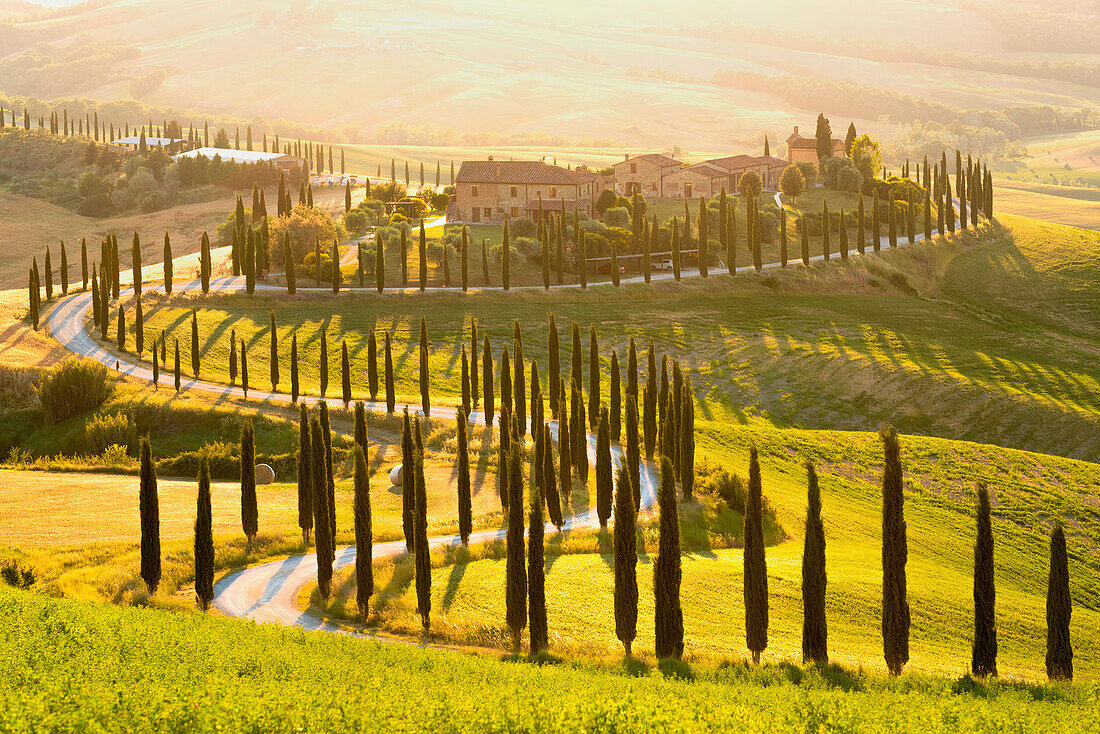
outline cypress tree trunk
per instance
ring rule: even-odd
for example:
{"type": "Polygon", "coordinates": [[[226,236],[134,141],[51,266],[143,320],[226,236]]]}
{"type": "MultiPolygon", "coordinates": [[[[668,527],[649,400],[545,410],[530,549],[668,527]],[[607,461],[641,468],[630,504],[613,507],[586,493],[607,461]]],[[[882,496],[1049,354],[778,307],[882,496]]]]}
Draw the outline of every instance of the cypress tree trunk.
{"type": "Polygon", "coordinates": [[[606,530],[608,520],[612,514],[613,472],[610,446],[608,412],[607,408],[603,407],[600,413],[596,452],[596,506],[598,519],[602,530],[606,530]]]}
{"type": "Polygon", "coordinates": [[[631,482],[624,469],[620,467],[615,494],[614,515],[614,573],[615,577],[614,600],[616,636],[624,646],[626,656],[631,657],[632,645],[637,633],[638,595],[636,572],[637,558],[636,513],[631,482]]]}
{"type": "MultiPolygon", "coordinates": [[[[528,575],[527,579],[530,629],[530,654],[534,656],[548,649],[548,632],[545,593],[544,537],[543,502],[542,494],[537,486],[532,486],[529,501],[529,528],[528,575]]],[[[544,444],[543,456],[550,456],[550,447],[544,444]]],[[[548,430],[545,435],[545,440],[550,439],[548,430]]]]}
{"type": "Polygon", "coordinates": [[[619,363],[616,351],[613,350],[611,359],[610,392],[610,432],[611,440],[618,442],[621,437],[621,417],[622,413],[621,396],[621,379],[619,363]]]}
{"type": "Polygon", "coordinates": [[[342,348],[341,361],[341,397],[344,404],[345,410],[348,409],[351,399],[351,384],[350,361],[346,341],[341,341],[342,348]]]}
{"type": "Polygon", "coordinates": [[[464,408],[457,417],[457,478],[459,534],[463,545],[468,545],[469,536],[472,530],[471,487],[470,477],[468,439],[467,435],[468,413],[464,408]]]}
{"type": "Polygon", "coordinates": [[[387,413],[392,415],[395,409],[395,388],[392,356],[391,335],[389,331],[385,331],[385,349],[384,358],[385,378],[387,413]]]}
{"type": "Polygon", "coordinates": [[[310,532],[313,527],[314,505],[315,501],[314,496],[312,458],[312,448],[308,410],[304,403],[299,403],[299,445],[297,461],[298,524],[302,532],[303,546],[308,548],[310,532]]]}
{"type": "Polygon", "coordinates": [[[527,599],[523,515],[524,482],[521,467],[522,446],[515,425],[511,429],[507,487],[508,497],[508,522],[506,534],[506,620],[511,632],[514,652],[520,652],[522,631],[527,623],[527,599]]]}
{"type": "Polygon", "coordinates": [[[291,390],[292,402],[297,403],[299,396],[298,352],[297,344],[296,331],[292,335],[291,362],[290,361],[291,379],[291,390]]]}
{"type": "Polygon", "coordinates": [[[909,640],[910,614],[907,599],[906,571],[907,553],[906,524],[904,518],[904,502],[902,469],[900,459],[900,448],[896,431],[890,425],[879,431],[884,446],[883,504],[882,535],[883,602],[882,623],[884,658],[891,675],[898,676],[909,658],[909,640]]]}
{"type": "Polygon", "coordinates": [[[140,480],[139,511],[141,522],[141,576],[150,594],[156,593],[161,576],[159,505],[155,464],[152,459],[149,439],[145,437],[141,439],[140,450],[141,472],[140,480]]]}
{"type": "Polygon", "coordinates": [[[1073,652],[1069,631],[1072,607],[1069,584],[1066,540],[1061,523],[1056,523],[1051,535],[1050,558],[1046,611],[1047,615],[1047,644],[1046,667],[1050,680],[1073,680],[1073,652]]]}
{"type": "Polygon", "coordinates": [[[402,527],[407,552],[412,552],[414,548],[414,514],[415,492],[414,442],[411,422],[407,406],[404,411],[403,427],[401,448],[402,452],[402,527]]]}
{"type": "Polygon", "coordinates": [[[827,580],[825,561],[825,542],[821,512],[820,492],[815,467],[811,462],[806,462],[808,486],[808,505],[804,536],[804,550],[802,562],[802,596],[804,611],[802,648],[803,662],[811,661],[819,665],[828,664],[827,641],[827,625],[825,613],[825,595],[827,580]]]}
{"type": "MultiPolygon", "coordinates": [[[[415,523],[414,527],[415,581],[417,600],[417,611],[421,618],[423,630],[426,635],[430,628],[431,596],[431,567],[427,529],[427,503],[423,464],[423,449],[422,442],[418,441],[414,462],[415,472],[415,523]]],[[[418,438],[420,431],[418,418],[417,423],[417,432],[418,438]]]]}
{"type": "Polygon", "coordinates": [[[258,529],[258,514],[255,477],[255,454],[254,431],[251,419],[242,423],[240,441],[240,467],[242,528],[247,540],[247,546],[246,553],[250,553],[254,545],[258,529]]]}
{"type": "Polygon", "coordinates": [[[484,391],[483,408],[482,412],[487,427],[492,428],[495,410],[494,400],[493,381],[494,370],[492,354],[488,336],[484,336],[482,355],[482,386],[484,391]]]}
{"type": "Polygon", "coordinates": [[[660,485],[658,497],[660,515],[658,552],[653,567],[653,580],[655,623],[655,651],[657,658],[682,658],[684,644],[684,631],[680,595],[681,573],[681,555],[679,523],[674,471],[672,464],[667,457],[662,460],[660,485]]]}
{"type": "Polygon", "coordinates": [[[334,555],[329,503],[330,497],[327,491],[327,467],[325,446],[321,421],[315,415],[311,420],[310,426],[312,483],[314,488],[315,510],[314,522],[316,535],[316,553],[318,588],[325,601],[330,597],[334,555]]]}
{"type": "Polygon", "coordinates": [[[763,508],[761,476],[757,450],[754,445],[750,451],[749,479],[744,524],[745,547],[744,552],[744,601],[746,621],[746,644],[752,655],[754,664],[759,664],[761,653],[766,649],[769,617],[768,587],[763,532],[763,508]]]}
{"type": "Polygon", "coordinates": [[[209,607],[213,597],[214,553],[212,534],[212,524],[209,469],[208,459],[204,456],[201,460],[198,478],[198,492],[194,539],[195,581],[195,593],[201,609],[205,612],[209,607]]]}
{"type": "Polygon", "coordinates": [[[994,551],[991,523],[991,514],[988,489],[984,483],[978,483],[978,506],[974,563],[974,641],[972,649],[972,674],[976,676],[996,676],[997,638],[995,611],[994,551]]]}
{"type": "Polygon", "coordinates": [[[428,363],[428,342],[426,320],[422,317],[420,323],[419,352],[419,382],[421,394],[422,409],[425,416],[430,416],[430,393],[428,363]]]}

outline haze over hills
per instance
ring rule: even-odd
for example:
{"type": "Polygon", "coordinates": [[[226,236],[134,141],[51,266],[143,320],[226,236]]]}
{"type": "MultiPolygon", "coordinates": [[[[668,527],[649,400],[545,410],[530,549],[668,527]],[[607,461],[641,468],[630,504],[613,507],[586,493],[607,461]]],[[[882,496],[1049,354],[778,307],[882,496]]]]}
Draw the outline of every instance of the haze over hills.
{"type": "MultiPolygon", "coordinates": [[[[928,99],[953,108],[999,110],[1007,105],[1050,105],[1074,110],[1100,106],[1100,89],[1081,82],[1037,77],[1030,65],[1068,59],[1086,66],[1100,62],[1100,54],[1062,44],[1056,51],[1019,51],[1011,12],[979,4],[947,1],[878,3],[859,0],[824,5],[801,0],[765,5],[742,2],[722,4],[692,0],[676,3],[578,2],[527,5],[495,0],[390,3],[329,0],[308,3],[249,0],[231,4],[199,0],[182,9],[168,0],[133,0],[129,2],[91,2],[31,15],[19,3],[5,14],[14,25],[3,30],[7,57],[0,62],[0,90],[45,99],[79,95],[105,100],[136,97],[144,102],[251,118],[286,119],[338,129],[351,141],[457,143],[480,133],[488,142],[528,135],[713,151],[759,143],[762,131],[785,137],[794,124],[811,125],[820,100],[773,87],[770,77],[852,83],[928,99]],[[760,74],[765,81],[717,85],[716,74],[760,74]],[[977,70],[975,58],[1010,64],[1002,71],[977,70]]],[[[839,95],[823,111],[884,136],[892,133],[903,116],[888,110],[857,108],[839,95]]],[[[1055,27],[1096,24],[1095,10],[1076,24],[1066,19],[1088,5],[1065,0],[1052,8],[1055,27]]]]}

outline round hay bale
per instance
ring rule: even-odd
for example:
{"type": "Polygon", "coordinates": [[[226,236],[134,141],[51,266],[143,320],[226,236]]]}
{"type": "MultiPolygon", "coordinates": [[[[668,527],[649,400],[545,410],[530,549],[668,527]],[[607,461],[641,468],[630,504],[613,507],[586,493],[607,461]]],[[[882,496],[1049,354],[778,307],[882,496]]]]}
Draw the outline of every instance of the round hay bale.
{"type": "Polygon", "coordinates": [[[275,473],[272,467],[266,464],[258,464],[255,468],[255,480],[258,485],[266,485],[274,482],[275,478],[275,473]]]}
{"type": "Polygon", "coordinates": [[[402,486],[403,480],[403,464],[399,464],[390,469],[389,475],[390,481],[392,486],[402,486]]]}

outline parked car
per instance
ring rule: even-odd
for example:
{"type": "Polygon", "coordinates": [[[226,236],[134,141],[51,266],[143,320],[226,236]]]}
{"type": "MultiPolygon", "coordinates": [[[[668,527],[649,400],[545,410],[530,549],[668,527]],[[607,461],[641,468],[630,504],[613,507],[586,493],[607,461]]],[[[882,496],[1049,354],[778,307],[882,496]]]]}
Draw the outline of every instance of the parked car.
{"type": "Polygon", "coordinates": [[[662,257],[651,262],[651,270],[656,271],[670,271],[674,270],[671,257],[662,257]]]}

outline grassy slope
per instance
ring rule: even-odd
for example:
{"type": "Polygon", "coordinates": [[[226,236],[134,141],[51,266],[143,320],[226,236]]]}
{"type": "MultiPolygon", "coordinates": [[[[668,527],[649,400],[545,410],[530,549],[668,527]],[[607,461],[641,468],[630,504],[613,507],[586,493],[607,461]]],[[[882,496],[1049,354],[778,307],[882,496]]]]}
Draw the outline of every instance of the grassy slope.
{"type": "Polygon", "coordinates": [[[713,670],[670,669],[668,677],[638,664],[628,668],[524,664],[374,642],[355,638],[158,611],[91,606],[0,589],[0,610],[12,630],[0,640],[0,728],[104,726],[128,731],[210,730],[515,731],[555,730],[780,731],[809,727],[883,731],[909,730],[936,731],[986,730],[1016,725],[1022,729],[1086,730],[1098,724],[1094,688],[1030,687],[996,683],[974,695],[953,695],[951,680],[910,676],[897,683],[831,668],[823,673],[788,667],[749,671],[740,666],[713,670]],[[678,679],[676,673],[696,676],[694,683],[678,679]]]}

